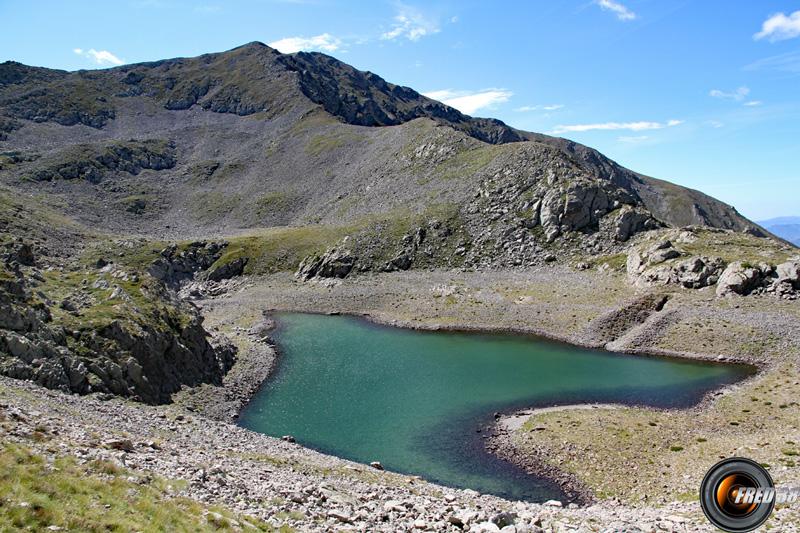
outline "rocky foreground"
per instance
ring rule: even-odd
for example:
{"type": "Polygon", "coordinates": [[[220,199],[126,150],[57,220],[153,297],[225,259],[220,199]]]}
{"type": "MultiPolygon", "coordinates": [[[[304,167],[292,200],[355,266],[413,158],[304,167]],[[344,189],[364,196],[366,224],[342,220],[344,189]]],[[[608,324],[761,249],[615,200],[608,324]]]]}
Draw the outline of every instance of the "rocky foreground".
{"type": "MultiPolygon", "coordinates": [[[[706,525],[697,504],[676,502],[657,507],[630,508],[611,501],[580,508],[571,505],[566,508],[554,501],[542,505],[508,501],[467,490],[458,490],[433,485],[416,478],[382,471],[315,452],[296,445],[192,414],[176,407],[151,407],[115,399],[104,401],[95,395],[82,397],[39,388],[32,384],[0,377],[0,437],[4,443],[23,443],[52,461],[55,457],[74,456],[81,464],[104,459],[135,473],[146,485],[147,475],[186,480],[185,486],[175,482],[175,496],[221,505],[243,516],[258,518],[276,527],[289,526],[299,531],[490,531],[519,532],[560,531],[626,531],[635,532],[680,531],[714,531],[706,525]]],[[[245,521],[228,525],[234,530],[245,528],[245,521]]],[[[781,523],[781,531],[795,531],[794,526],[781,523]]],[[[5,501],[2,505],[21,506],[26,502],[5,501]]],[[[783,510],[771,519],[779,523],[783,510]]]]}

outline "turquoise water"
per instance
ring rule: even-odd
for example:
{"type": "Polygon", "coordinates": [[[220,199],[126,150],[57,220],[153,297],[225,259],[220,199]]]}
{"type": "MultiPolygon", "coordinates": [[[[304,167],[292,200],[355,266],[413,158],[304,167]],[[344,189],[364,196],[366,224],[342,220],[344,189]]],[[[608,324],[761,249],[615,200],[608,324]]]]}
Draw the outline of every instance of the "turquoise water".
{"type": "Polygon", "coordinates": [[[563,496],[557,487],[487,453],[483,445],[484,434],[476,431],[491,422],[494,412],[518,408],[580,402],[622,402],[667,407],[687,406],[699,400],[706,391],[747,376],[747,367],[612,354],[520,335],[425,332],[380,326],[355,317],[289,313],[275,315],[279,326],[274,335],[280,354],[278,368],[241,414],[239,423],[244,427],[273,436],[292,435],[305,446],[359,462],[380,461],[386,469],[420,476],[445,485],[473,489],[510,498],[536,501],[563,496]]]}

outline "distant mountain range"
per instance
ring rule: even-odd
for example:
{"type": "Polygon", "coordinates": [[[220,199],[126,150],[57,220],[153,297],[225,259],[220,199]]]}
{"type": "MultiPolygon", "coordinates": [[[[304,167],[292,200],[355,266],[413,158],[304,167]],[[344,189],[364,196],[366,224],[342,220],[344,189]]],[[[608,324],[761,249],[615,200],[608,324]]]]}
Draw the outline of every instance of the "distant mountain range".
{"type": "Polygon", "coordinates": [[[789,241],[800,247],[800,216],[783,216],[757,222],[763,227],[772,233],[784,239],[789,241]]]}

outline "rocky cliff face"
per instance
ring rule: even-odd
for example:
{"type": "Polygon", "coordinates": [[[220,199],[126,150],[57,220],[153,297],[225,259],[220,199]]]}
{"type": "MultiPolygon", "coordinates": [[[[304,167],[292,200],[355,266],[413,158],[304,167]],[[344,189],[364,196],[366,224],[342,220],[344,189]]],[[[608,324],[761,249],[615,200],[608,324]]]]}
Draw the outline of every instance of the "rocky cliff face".
{"type": "Polygon", "coordinates": [[[82,278],[79,282],[74,274],[57,270],[41,271],[30,244],[18,242],[6,248],[0,268],[0,374],[20,379],[32,380],[46,387],[77,393],[104,392],[133,398],[148,403],[164,403],[183,386],[194,386],[203,383],[219,384],[234,361],[235,349],[221,339],[213,340],[202,326],[202,319],[196,309],[171,294],[161,282],[148,276],[140,280],[139,274],[109,264],[76,273],[82,278]]]}

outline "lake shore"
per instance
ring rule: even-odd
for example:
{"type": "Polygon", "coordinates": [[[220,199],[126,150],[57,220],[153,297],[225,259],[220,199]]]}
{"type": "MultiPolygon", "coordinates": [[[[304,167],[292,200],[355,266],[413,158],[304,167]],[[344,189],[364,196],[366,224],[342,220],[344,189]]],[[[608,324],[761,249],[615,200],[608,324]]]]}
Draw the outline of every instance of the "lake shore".
{"type": "MultiPolygon", "coordinates": [[[[344,282],[324,283],[296,283],[288,273],[249,280],[247,286],[222,299],[202,303],[210,324],[225,323],[224,332],[236,327],[246,330],[250,323],[237,325],[231,309],[253,309],[249,313],[256,317],[266,310],[353,314],[381,324],[430,330],[503,331],[537,335],[578,345],[592,346],[584,334],[589,324],[637,297],[637,293],[617,276],[579,273],[568,269],[544,268],[532,271],[464,273],[456,271],[413,272],[360,276],[344,282]]],[[[682,357],[713,362],[739,362],[758,366],[759,373],[743,382],[708,394],[698,406],[679,410],[688,419],[729,397],[741,398],[742,390],[760,382],[765,375],[775,376],[794,356],[792,352],[800,343],[794,334],[782,335],[796,310],[797,304],[780,302],[780,309],[769,312],[774,300],[753,298],[721,301],[702,291],[677,291],[666,306],[669,322],[616,341],[616,349],[632,354],[682,357]],[[764,331],[760,337],[768,342],[742,350],[742,332],[764,331]],[[685,333],[697,324],[715,324],[719,327],[698,329],[702,335],[693,339],[685,333]]],[[[566,465],[540,462],[533,471],[555,479],[571,477],[573,488],[597,499],[597,483],[570,472],[566,465]]],[[[532,445],[504,455],[521,466],[530,467],[532,445]]],[[[506,441],[505,448],[520,434],[519,430],[500,433],[506,441]]],[[[727,426],[725,434],[738,439],[736,426],[727,426]]],[[[625,408],[614,412],[641,414],[640,408],[625,408]]],[[[682,483],[675,495],[694,488],[682,483]]],[[[601,500],[619,495],[601,493],[601,500]]],[[[556,455],[548,446],[543,456],[556,455]]],[[[656,409],[644,409],[645,412],[663,413],[656,409]]]]}

